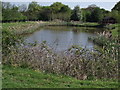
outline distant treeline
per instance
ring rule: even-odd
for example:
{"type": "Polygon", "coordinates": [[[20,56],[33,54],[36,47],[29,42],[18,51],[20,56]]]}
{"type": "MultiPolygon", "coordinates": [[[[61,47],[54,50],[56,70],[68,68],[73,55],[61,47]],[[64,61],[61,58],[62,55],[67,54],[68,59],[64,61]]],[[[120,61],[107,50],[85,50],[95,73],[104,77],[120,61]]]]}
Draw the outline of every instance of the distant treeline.
{"type": "Polygon", "coordinates": [[[119,2],[115,5],[111,11],[111,12],[99,7],[93,4],[88,6],[87,8],[80,8],[80,6],[75,6],[74,9],[72,9],[67,5],[65,5],[59,2],[56,2],[49,6],[41,6],[36,2],[32,2],[27,6],[24,4],[20,6],[13,5],[7,2],[2,2],[2,22],[8,22],[25,21],[40,21],[38,20],[47,21],[55,20],[57,19],[65,21],[69,21],[73,20],[73,21],[90,22],[100,22],[104,19],[102,18],[108,17],[112,17],[116,19],[117,20],[119,20],[120,14],[117,13],[120,13],[120,2],[119,2]]]}

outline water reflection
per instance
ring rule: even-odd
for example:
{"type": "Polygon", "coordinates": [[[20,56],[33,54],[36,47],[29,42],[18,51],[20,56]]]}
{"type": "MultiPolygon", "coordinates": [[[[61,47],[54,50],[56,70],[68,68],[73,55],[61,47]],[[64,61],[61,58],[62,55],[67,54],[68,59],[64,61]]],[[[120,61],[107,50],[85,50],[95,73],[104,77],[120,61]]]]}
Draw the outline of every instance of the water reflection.
{"type": "Polygon", "coordinates": [[[40,28],[40,30],[33,33],[33,34],[26,36],[25,42],[30,43],[35,43],[33,42],[37,41],[37,43],[41,43],[42,41],[46,41],[49,46],[53,48],[55,49],[53,50],[60,51],[65,50],[72,46],[73,45],[78,45],[83,48],[92,49],[93,49],[94,45],[92,41],[91,43],[88,39],[88,37],[92,36],[96,36],[95,32],[100,32],[103,30],[96,28],[76,27],[59,26],[58,26],[50,26],[48,27],[40,28]]]}

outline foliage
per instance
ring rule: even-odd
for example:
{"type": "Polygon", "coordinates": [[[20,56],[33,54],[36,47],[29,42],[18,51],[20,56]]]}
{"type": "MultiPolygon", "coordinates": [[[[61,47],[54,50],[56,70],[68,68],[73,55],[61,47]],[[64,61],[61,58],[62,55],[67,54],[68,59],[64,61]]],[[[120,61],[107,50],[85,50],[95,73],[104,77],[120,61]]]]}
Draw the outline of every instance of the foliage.
{"type": "Polygon", "coordinates": [[[42,8],[40,13],[39,11],[39,16],[38,16],[40,20],[47,21],[51,20],[52,19],[51,16],[51,12],[52,12],[50,7],[46,6],[45,6],[43,7],[42,8]]]}
{"type": "Polygon", "coordinates": [[[105,55],[109,56],[110,59],[114,60],[118,60],[118,52],[119,48],[120,44],[119,46],[119,41],[118,37],[109,37],[109,35],[107,34],[103,36],[104,35],[102,35],[98,37],[88,38],[90,39],[95,43],[100,46],[102,47],[103,54],[107,54],[105,55]]]}
{"type": "MultiPolygon", "coordinates": [[[[50,48],[44,43],[41,44],[34,47],[30,47],[26,48],[22,47],[18,49],[13,48],[9,48],[12,50],[11,54],[6,56],[3,61],[3,63],[8,65],[10,64],[14,66],[24,67],[28,67],[30,68],[39,70],[45,72],[60,74],[62,74],[74,77],[81,80],[92,79],[117,79],[118,72],[117,59],[117,58],[113,56],[117,54],[115,54],[110,57],[109,58],[109,54],[110,52],[108,50],[104,53],[100,51],[100,53],[98,52],[91,52],[85,49],[84,49],[73,47],[62,53],[58,54],[54,53],[51,48],[50,48]]],[[[116,49],[112,50],[115,51],[116,49]]]]}
{"type": "Polygon", "coordinates": [[[103,18],[107,13],[108,12],[103,9],[101,9],[98,7],[93,6],[95,7],[91,6],[90,6],[86,9],[82,9],[82,21],[85,22],[98,22],[102,21],[103,18]]]}
{"type": "Polygon", "coordinates": [[[13,22],[20,21],[27,21],[25,20],[36,21],[40,20],[47,21],[56,20],[69,21],[71,20],[85,22],[101,22],[103,18],[109,16],[114,17],[119,23],[120,19],[119,8],[119,3],[115,5],[115,6],[112,10],[111,12],[104,9],[102,9],[95,5],[94,4],[90,5],[86,8],[79,9],[81,8],[79,6],[75,6],[73,10],[71,10],[71,8],[67,5],[65,5],[60,2],[56,2],[52,4],[49,6],[41,6],[36,2],[35,1],[31,2],[28,6],[28,9],[26,5],[16,6],[6,2],[2,2],[2,16],[3,20],[1,21],[6,22],[15,21],[13,22]]]}
{"type": "Polygon", "coordinates": [[[112,9],[113,10],[115,10],[120,11],[120,1],[118,2],[117,3],[112,9]]]}
{"type": "Polygon", "coordinates": [[[2,9],[2,17],[3,21],[7,22],[10,21],[16,21],[25,20],[26,19],[26,15],[25,17],[22,13],[20,13],[18,9],[20,9],[18,7],[13,5],[12,7],[10,3],[3,3],[2,6],[3,4],[2,9]]]}
{"type": "Polygon", "coordinates": [[[51,19],[54,20],[54,19],[58,19],[66,21],[70,20],[71,13],[71,9],[66,5],[63,4],[59,2],[55,2],[57,3],[53,3],[50,7],[52,11],[51,15],[51,19]]]}
{"type": "Polygon", "coordinates": [[[38,20],[39,13],[41,10],[41,8],[38,3],[37,5],[37,2],[34,2],[34,1],[30,3],[28,7],[28,9],[26,13],[27,13],[28,20],[32,20],[35,21],[33,20],[38,20]]]}
{"type": "Polygon", "coordinates": [[[109,15],[111,17],[115,18],[118,23],[120,23],[120,11],[114,10],[113,9],[109,15]]]}
{"type": "Polygon", "coordinates": [[[79,6],[75,6],[72,13],[71,20],[78,21],[82,20],[81,19],[81,11],[79,6]]]}
{"type": "Polygon", "coordinates": [[[85,22],[90,22],[91,20],[91,12],[88,10],[86,10],[82,9],[82,21],[85,22]]]}
{"type": "Polygon", "coordinates": [[[2,51],[3,55],[5,55],[9,53],[10,53],[11,50],[10,49],[11,46],[16,46],[19,41],[20,43],[19,38],[19,37],[12,32],[11,32],[7,30],[3,30],[2,33],[2,51]]]}
{"type": "Polygon", "coordinates": [[[103,14],[100,8],[94,8],[94,9],[91,13],[91,21],[94,22],[98,22],[102,21],[103,17],[102,14],[103,16],[103,14]]]}

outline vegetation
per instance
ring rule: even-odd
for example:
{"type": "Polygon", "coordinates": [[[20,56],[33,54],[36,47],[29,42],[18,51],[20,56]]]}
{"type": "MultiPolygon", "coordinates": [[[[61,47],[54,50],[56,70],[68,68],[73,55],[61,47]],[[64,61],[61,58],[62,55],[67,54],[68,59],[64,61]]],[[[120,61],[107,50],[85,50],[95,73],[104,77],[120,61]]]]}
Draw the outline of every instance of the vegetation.
{"type": "Polygon", "coordinates": [[[81,19],[81,11],[79,6],[76,6],[73,10],[71,18],[71,20],[78,21],[82,20],[81,19]]]}
{"type": "Polygon", "coordinates": [[[28,5],[28,9],[24,4],[19,7],[14,5],[9,4],[11,3],[6,2],[2,2],[2,20],[3,18],[2,22],[8,22],[15,21],[13,22],[20,21],[39,21],[37,20],[49,21],[59,19],[59,20],[68,21],[72,20],[76,21],[87,22],[101,22],[103,19],[104,18],[109,16],[114,17],[117,21],[118,19],[118,23],[120,20],[119,16],[120,18],[119,9],[118,11],[119,7],[119,1],[112,10],[111,12],[108,11],[104,9],[102,9],[99,7],[93,4],[94,5],[90,5],[86,8],[80,8],[79,6],[75,6],[73,10],[67,5],[65,5],[59,2],[56,2],[49,6],[41,6],[36,2],[32,1],[34,2],[32,2],[28,5]]]}
{"type": "Polygon", "coordinates": [[[3,18],[2,22],[13,22],[15,23],[2,23],[3,27],[2,34],[2,40],[3,48],[2,52],[3,60],[2,62],[3,66],[3,87],[60,87],[86,87],[84,88],[93,87],[117,87],[118,85],[117,81],[118,77],[118,59],[119,39],[117,34],[118,30],[116,28],[118,24],[111,25],[108,23],[104,25],[108,30],[103,34],[99,34],[100,37],[90,38],[89,39],[101,46],[103,47],[95,51],[91,51],[81,48],[77,46],[72,46],[67,50],[63,52],[58,54],[54,52],[51,48],[47,46],[45,42],[38,45],[31,45],[31,47],[26,47],[22,46],[23,43],[20,36],[26,34],[34,32],[39,26],[52,25],[63,25],[80,26],[99,27],[103,19],[108,16],[116,19],[117,23],[119,22],[120,18],[119,10],[117,9],[119,6],[119,1],[114,7],[111,12],[105,10],[100,8],[95,5],[91,5],[86,8],[81,8],[77,5],[72,11],[68,6],[58,2],[53,3],[51,6],[41,6],[36,2],[31,2],[27,8],[23,5],[20,7],[13,5],[9,3],[3,2],[2,7],[3,12],[2,17],[3,18]],[[23,22],[16,22],[17,21],[25,21],[23,22]],[[110,30],[111,30],[113,35],[111,35],[110,30]],[[104,81],[111,81],[109,82],[102,82],[104,81]],[[38,22],[32,22],[36,20],[38,22]],[[24,84],[21,82],[25,82],[24,84]],[[53,74],[46,74],[51,73],[53,74]]]}
{"type": "Polygon", "coordinates": [[[108,82],[97,80],[98,81],[90,80],[92,81],[87,80],[83,81],[82,80],[78,80],[74,78],[68,76],[62,75],[43,73],[39,71],[35,70],[33,70],[26,68],[15,67],[6,65],[4,66],[3,67],[3,77],[4,75],[3,80],[3,88],[116,88],[118,87],[118,83],[114,81],[106,81],[108,82]]]}
{"type": "Polygon", "coordinates": [[[103,53],[103,54],[107,54],[107,57],[108,55],[110,59],[115,60],[115,59],[118,60],[119,55],[119,51],[118,51],[120,46],[119,43],[118,30],[119,26],[117,24],[115,25],[109,25],[109,28],[111,28],[115,27],[115,29],[113,29],[110,31],[111,30],[105,31],[102,33],[100,33],[98,37],[96,37],[90,38],[92,37],[88,38],[98,45],[102,47],[100,48],[103,53]]]}
{"type": "MultiPolygon", "coordinates": [[[[11,47],[12,52],[7,55],[8,56],[3,57],[3,64],[11,65],[16,66],[23,67],[27,67],[37,70],[35,69],[45,72],[54,73],[58,74],[62,74],[70,76],[75,77],[78,79],[82,80],[89,79],[87,80],[94,79],[117,79],[118,71],[117,73],[118,69],[117,62],[118,64],[117,58],[115,58],[116,54],[111,56],[113,58],[110,58],[110,52],[108,51],[104,52],[99,51],[99,53],[97,52],[91,52],[84,49],[80,49],[79,47],[72,47],[66,51],[58,55],[53,52],[45,43],[42,43],[42,44],[32,47],[30,47],[26,48],[22,47],[18,49],[11,47]]],[[[117,50],[115,49],[113,50],[117,52],[117,50]]]]}
{"type": "Polygon", "coordinates": [[[120,11],[120,0],[112,9],[112,10],[116,10],[120,11]]]}
{"type": "Polygon", "coordinates": [[[32,33],[38,29],[38,28],[49,24],[51,22],[45,22],[39,21],[33,22],[35,21],[31,21],[27,22],[17,22],[7,23],[3,23],[2,22],[3,30],[7,30],[8,31],[13,32],[18,35],[23,35],[32,33]]]}

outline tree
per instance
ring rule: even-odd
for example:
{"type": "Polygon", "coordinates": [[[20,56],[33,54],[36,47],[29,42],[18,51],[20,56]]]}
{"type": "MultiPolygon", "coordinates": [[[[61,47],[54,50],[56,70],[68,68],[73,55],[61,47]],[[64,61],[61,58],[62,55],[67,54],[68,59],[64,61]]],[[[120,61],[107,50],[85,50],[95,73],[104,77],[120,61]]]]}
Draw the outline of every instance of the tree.
{"type": "Polygon", "coordinates": [[[65,4],[63,4],[60,2],[56,2],[54,3],[49,7],[51,8],[53,13],[58,13],[64,5],[65,4]]]}
{"type": "Polygon", "coordinates": [[[112,9],[112,11],[115,10],[120,11],[120,0],[112,9]]]}
{"type": "Polygon", "coordinates": [[[41,8],[38,3],[37,5],[37,2],[34,2],[34,1],[30,3],[28,7],[28,9],[26,13],[27,13],[28,20],[38,20],[38,16],[41,9],[41,8]]]}
{"type": "Polygon", "coordinates": [[[51,20],[51,14],[52,12],[50,7],[48,6],[43,6],[40,12],[39,13],[39,17],[38,15],[39,19],[40,20],[46,21],[51,20]]]}
{"type": "Polygon", "coordinates": [[[21,4],[23,5],[19,6],[19,11],[22,12],[26,12],[27,10],[27,6],[25,4],[21,4]]]}
{"type": "Polygon", "coordinates": [[[91,20],[91,12],[89,10],[83,9],[82,10],[82,16],[81,20],[84,22],[90,22],[91,20]]]}
{"type": "Polygon", "coordinates": [[[75,6],[72,13],[71,20],[78,21],[81,19],[81,10],[79,6],[77,6],[79,5],[75,6]]]}
{"type": "Polygon", "coordinates": [[[112,8],[111,15],[111,16],[115,18],[118,23],[120,23],[120,1],[112,8]]]}
{"type": "Polygon", "coordinates": [[[115,18],[118,23],[120,22],[120,12],[116,10],[115,10],[111,11],[112,12],[108,15],[111,17],[115,18]]]}
{"type": "Polygon", "coordinates": [[[61,19],[67,21],[69,21],[71,16],[71,10],[67,5],[63,5],[65,6],[61,7],[60,11],[59,11],[61,15],[61,19]]]}
{"type": "Polygon", "coordinates": [[[103,17],[103,15],[102,10],[98,7],[94,8],[94,9],[91,13],[91,21],[94,22],[98,22],[102,21],[103,17]]]}
{"type": "Polygon", "coordinates": [[[63,4],[59,2],[55,2],[57,3],[54,3],[50,6],[51,10],[51,18],[52,20],[57,19],[63,20],[67,21],[70,20],[71,13],[71,9],[66,5],[63,4]]]}
{"type": "Polygon", "coordinates": [[[14,5],[9,4],[11,3],[3,3],[2,6],[3,4],[2,9],[2,21],[6,22],[11,21],[18,21],[26,19],[26,15],[25,17],[21,12],[20,13],[18,9],[20,8],[14,5]]]}

